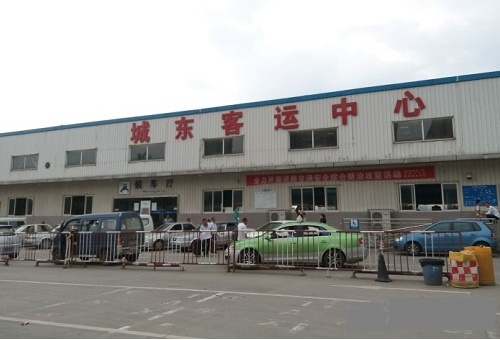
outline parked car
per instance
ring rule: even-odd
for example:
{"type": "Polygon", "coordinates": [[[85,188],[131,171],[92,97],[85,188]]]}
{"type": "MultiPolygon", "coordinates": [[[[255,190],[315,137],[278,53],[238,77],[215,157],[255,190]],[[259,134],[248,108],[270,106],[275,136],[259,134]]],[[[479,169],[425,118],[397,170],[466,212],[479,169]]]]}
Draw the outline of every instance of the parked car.
{"type": "Polygon", "coordinates": [[[394,240],[394,247],[396,251],[401,251],[405,252],[409,255],[419,256],[423,253],[446,253],[450,251],[460,251],[466,246],[487,246],[492,248],[492,251],[496,249],[497,243],[493,230],[482,221],[476,220],[469,220],[458,219],[454,220],[444,220],[436,222],[419,231],[406,233],[394,240]]]}
{"type": "MultiPolygon", "coordinates": [[[[188,249],[202,249],[199,247],[200,239],[200,232],[191,232],[189,233],[184,233],[178,236],[173,237],[170,242],[170,248],[178,250],[184,251],[188,249]]],[[[216,248],[223,248],[231,242],[234,231],[237,231],[237,227],[238,223],[233,221],[224,221],[220,222],[216,222],[217,227],[216,240],[216,248]]],[[[196,231],[199,231],[200,226],[196,227],[196,231]]]]}
{"type": "Polygon", "coordinates": [[[164,223],[157,228],[153,231],[145,235],[143,248],[147,250],[153,249],[157,251],[165,249],[169,244],[173,238],[178,237],[182,235],[186,232],[194,232],[196,227],[192,224],[187,222],[174,222],[172,223],[164,223]]]}
{"type": "Polygon", "coordinates": [[[15,233],[15,228],[11,225],[0,225],[0,255],[6,255],[11,258],[16,258],[19,254],[21,246],[22,240],[20,236],[15,233]]]}
{"type": "Polygon", "coordinates": [[[226,251],[225,255],[231,263],[235,254],[237,263],[248,263],[252,264],[265,263],[293,263],[299,265],[317,265],[330,268],[331,267],[339,268],[349,264],[361,262],[366,258],[368,249],[364,246],[364,240],[361,234],[341,232],[336,228],[320,222],[274,221],[266,224],[253,231],[246,232],[247,238],[233,243],[226,251]]]}
{"type": "Polygon", "coordinates": [[[26,224],[26,217],[12,216],[10,217],[0,217],[0,225],[9,225],[13,227],[13,228],[17,230],[19,227],[26,224]]]}
{"type": "Polygon", "coordinates": [[[35,247],[45,249],[51,248],[52,244],[52,240],[55,234],[51,233],[52,227],[47,224],[31,224],[27,225],[23,225],[16,230],[16,234],[17,234],[21,237],[23,246],[28,247],[35,247]]]}
{"type": "Polygon", "coordinates": [[[144,230],[140,215],[136,212],[112,212],[106,213],[90,214],[75,216],[62,224],[53,240],[52,257],[56,261],[65,259],[67,244],[67,240],[71,239],[74,243],[73,254],[83,260],[87,260],[94,257],[98,258],[101,262],[108,261],[118,261],[124,257],[129,261],[135,261],[139,255],[139,247],[143,244],[144,230]],[[70,234],[74,234],[74,238],[69,238],[70,234]]]}

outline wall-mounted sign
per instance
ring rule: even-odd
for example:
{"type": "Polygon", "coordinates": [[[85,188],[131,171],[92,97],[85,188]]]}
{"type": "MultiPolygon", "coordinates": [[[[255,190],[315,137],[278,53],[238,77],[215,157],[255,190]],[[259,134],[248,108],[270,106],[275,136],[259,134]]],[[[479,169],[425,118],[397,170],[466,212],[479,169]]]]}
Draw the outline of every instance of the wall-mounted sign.
{"type": "Polygon", "coordinates": [[[257,185],[262,185],[280,183],[314,182],[333,181],[371,181],[394,180],[405,180],[428,179],[435,178],[435,173],[434,166],[421,166],[417,167],[406,167],[394,168],[374,169],[352,170],[329,171],[309,173],[270,174],[246,175],[246,186],[257,185]]]}
{"type": "Polygon", "coordinates": [[[481,200],[483,206],[485,202],[489,202],[492,206],[498,206],[497,189],[496,185],[473,185],[471,186],[462,186],[463,198],[464,206],[475,206],[477,199],[481,200]]]}
{"type": "Polygon", "coordinates": [[[275,209],[277,206],[277,193],[274,191],[261,191],[255,193],[255,208],[258,209],[275,209]]]}
{"type": "Polygon", "coordinates": [[[130,193],[130,181],[121,181],[123,182],[119,182],[118,189],[118,194],[121,195],[129,195],[130,193]]]}

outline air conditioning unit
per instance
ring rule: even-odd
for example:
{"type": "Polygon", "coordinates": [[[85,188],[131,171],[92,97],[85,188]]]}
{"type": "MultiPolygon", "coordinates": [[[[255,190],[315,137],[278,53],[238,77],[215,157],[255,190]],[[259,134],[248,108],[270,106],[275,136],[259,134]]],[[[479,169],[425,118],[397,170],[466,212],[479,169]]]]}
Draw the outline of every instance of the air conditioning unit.
{"type": "Polygon", "coordinates": [[[284,210],[272,210],[270,211],[269,212],[269,220],[271,221],[286,220],[286,211],[284,210]]]}
{"type": "Polygon", "coordinates": [[[369,215],[370,217],[372,230],[377,231],[381,231],[390,230],[391,228],[391,214],[392,210],[390,209],[369,209],[369,215]]]}

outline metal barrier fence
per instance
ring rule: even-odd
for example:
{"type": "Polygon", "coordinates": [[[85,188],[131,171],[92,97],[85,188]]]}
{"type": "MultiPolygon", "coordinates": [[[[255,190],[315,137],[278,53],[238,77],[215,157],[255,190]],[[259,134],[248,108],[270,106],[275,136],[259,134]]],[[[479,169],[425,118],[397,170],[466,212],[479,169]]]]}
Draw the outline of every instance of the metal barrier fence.
{"type": "Polygon", "coordinates": [[[210,238],[204,240],[200,231],[168,232],[83,232],[39,233],[22,236],[12,233],[0,235],[0,248],[5,264],[10,260],[21,261],[35,261],[37,266],[40,263],[53,263],[68,266],[76,264],[86,265],[90,263],[120,264],[123,268],[128,265],[158,267],[178,267],[182,269],[184,264],[193,264],[226,265],[228,270],[240,268],[285,269],[315,269],[351,271],[354,278],[357,273],[377,274],[379,270],[379,254],[383,255],[388,274],[409,275],[422,275],[422,270],[418,259],[427,257],[446,258],[449,250],[462,250],[461,232],[387,231],[343,231],[331,232],[309,227],[304,229],[268,230],[251,231],[247,233],[248,238],[236,242],[232,240],[236,234],[231,231],[214,232],[210,238]]]}

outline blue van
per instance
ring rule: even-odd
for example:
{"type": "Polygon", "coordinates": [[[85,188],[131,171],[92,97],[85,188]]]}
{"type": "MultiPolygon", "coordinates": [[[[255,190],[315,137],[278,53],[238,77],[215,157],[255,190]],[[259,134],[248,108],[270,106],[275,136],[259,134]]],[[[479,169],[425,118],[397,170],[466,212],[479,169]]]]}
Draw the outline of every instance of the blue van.
{"type": "Polygon", "coordinates": [[[101,262],[113,262],[120,261],[123,257],[128,261],[133,262],[138,258],[140,251],[140,246],[144,241],[144,228],[142,220],[138,212],[114,212],[112,213],[106,213],[90,214],[75,216],[63,223],[53,242],[52,253],[52,259],[55,261],[65,260],[66,256],[78,257],[84,261],[89,261],[95,259],[101,262]],[[72,242],[73,246],[68,249],[68,242],[72,242]]]}

